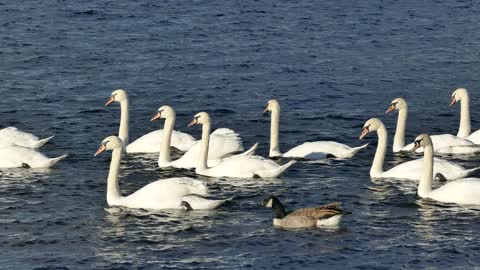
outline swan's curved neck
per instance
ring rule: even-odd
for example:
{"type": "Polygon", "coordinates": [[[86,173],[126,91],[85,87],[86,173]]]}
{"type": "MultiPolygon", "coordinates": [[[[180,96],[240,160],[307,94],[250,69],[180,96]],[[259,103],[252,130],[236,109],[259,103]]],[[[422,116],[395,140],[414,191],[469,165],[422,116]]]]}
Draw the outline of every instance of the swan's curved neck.
{"type": "Polygon", "coordinates": [[[461,110],[460,121],[459,130],[457,136],[463,138],[465,138],[469,136],[471,132],[470,112],[469,107],[469,97],[470,96],[467,95],[463,96],[461,102],[460,101],[461,110]]]}
{"type": "Polygon", "coordinates": [[[400,109],[398,113],[398,117],[395,135],[394,136],[394,140],[393,147],[394,151],[398,151],[404,147],[405,145],[405,133],[408,114],[408,107],[403,107],[405,108],[400,109]]]}
{"type": "Polygon", "coordinates": [[[421,197],[425,197],[432,191],[433,173],[433,152],[434,152],[432,143],[424,148],[424,171],[422,177],[420,178],[420,182],[418,188],[418,195],[421,197]]]}
{"type": "Polygon", "coordinates": [[[202,142],[200,154],[196,169],[197,171],[207,169],[208,152],[209,148],[210,133],[211,127],[210,122],[207,122],[203,124],[202,131],[202,142]]]}
{"type": "Polygon", "coordinates": [[[116,205],[118,201],[122,198],[119,187],[118,182],[119,173],[122,154],[122,147],[117,149],[113,150],[111,160],[107,182],[107,203],[110,205],[116,205]]]}
{"type": "Polygon", "coordinates": [[[280,156],[281,154],[280,150],[279,149],[279,127],[280,113],[280,109],[275,109],[271,111],[271,120],[270,141],[270,147],[269,156],[271,157],[280,156]]]}
{"type": "Polygon", "coordinates": [[[383,125],[377,130],[378,138],[378,142],[376,151],[370,172],[370,176],[372,177],[376,177],[381,176],[379,175],[383,173],[383,166],[385,158],[387,148],[387,144],[388,138],[386,129],[384,125],[383,125]]]}
{"type": "Polygon", "coordinates": [[[165,120],[163,132],[163,139],[162,139],[158,162],[161,163],[167,163],[171,162],[170,147],[171,141],[171,137],[175,122],[175,115],[172,116],[174,117],[170,117],[165,120]]]}
{"type": "Polygon", "coordinates": [[[127,99],[120,101],[121,113],[120,123],[119,132],[119,137],[122,141],[124,145],[124,150],[126,150],[125,148],[129,143],[129,104],[128,99],[127,99]]]}

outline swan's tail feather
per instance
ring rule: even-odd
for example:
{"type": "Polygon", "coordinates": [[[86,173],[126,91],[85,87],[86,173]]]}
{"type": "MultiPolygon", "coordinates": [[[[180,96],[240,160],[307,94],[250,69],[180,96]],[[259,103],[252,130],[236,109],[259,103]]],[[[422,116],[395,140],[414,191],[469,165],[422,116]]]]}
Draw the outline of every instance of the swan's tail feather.
{"type": "Polygon", "coordinates": [[[256,172],[255,174],[262,178],[274,178],[279,176],[291,166],[297,162],[298,161],[292,160],[287,163],[275,169],[269,170],[264,170],[256,172]]]}
{"type": "Polygon", "coordinates": [[[241,156],[247,156],[254,155],[257,149],[259,144],[258,143],[258,142],[254,144],[251,148],[244,152],[238,155],[241,156]]]}
{"type": "Polygon", "coordinates": [[[37,149],[41,147],[51,140],[55,136],[51,136],[44,139],[41,139],[37,141],[36,141],[32,144],[32,148],[37,149]]]}
{"type": "Polygon", "coordinates": [[[355,147],[351,149],[350,150],[345,152],[342,156],[338,156],[338,158],[350,158],[354,156],[356,154],[361,150],[365,148],[370,144],[367,143],[358,147],[355,147]]]}
{"type": "Polygon", "coordinates": [[[51,167],[55,165],[55,164],[68,157],[69,156],[68,154],[64,154],[64,155],[54,158],[50,158],[47,163],[49,165],[46,167],[51,167]]]}

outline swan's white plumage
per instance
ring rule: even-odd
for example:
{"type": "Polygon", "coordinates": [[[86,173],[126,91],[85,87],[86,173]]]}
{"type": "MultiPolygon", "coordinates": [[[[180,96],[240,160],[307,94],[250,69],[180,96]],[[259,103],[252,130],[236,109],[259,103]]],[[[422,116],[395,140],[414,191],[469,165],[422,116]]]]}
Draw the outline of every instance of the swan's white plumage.
{"type": "Polygon", "coordinates": [[[281,157],[300,158],[314,160],[325,159],[329,155],[339,158],[350,158],[368,145],[353,148],[343,144],[331,141],[325,141],[307,142],[292,149],[283,154],[280,152],[279,145],[279,130],[280,108],[278,101],[273,99],[268,102],[265,112],[270,111],[271,115],[270,142],[270,148],[269,157],[281,157]]]}
{"type": "Polygon", "coordinates": [[[0,168],[18,168],[27,165],[31,168],[48,168],[53,166],[60,161],[67,157],[67,154],[56,158],[49,158],[37,151],[33,149],[24,147],[16,146],[9,146],[7,147],[0,148],[0,168]]]}
{"type": "MultiPolygon", "coordinates": [[[[144,135],[127,145],[126,149],[127,153],[158,153],[160,150],[160,146],[162,141],[163,135],[163,129],[159,129],[151,132],[144,135]]],[[[171,146],[176,148],[181,151],[185,152],[195,143],[195,139],[190,135],[186,133],[174,130],[173,129],[171,137],[171,146]]]]}
{"type": "Polygon", "coordinates": [[[280,166],[273,161],[259,156],[245,156],[235,156],[218,161],[218,164],[205,170],[198,170],[199,174],[215,177],[224,177],[247,178],[251,178],[257,176],[264,178],[274,177],[278,176],[289,167],[295,163],[295,161],[291,161],[283,166],[280,166]]]}
{"type": "Polygon", "coordinates": [[[338,158],[349,158],[353,156],[360,150],[368,146],[368,144],[353,148],[348,146],[347,145],[332,141],[316,141],[314,142],[307,142],[291,149],[282,155],[284,157],[300,158],[309,159],[322,159],[326,158],[328,154],[332,155],[338,158]]]}
{"type": "MultiPolygon", "coordinates": [[[[208,162],[210,166],[214,166],[219,163],[221,159],[226,157],[231,154],[240,152],[244,150],[242,141],[236,132],[230,129],[225,128],[221,128],[216,130],[212,133],[210,137],[210,141],[208,153],[208,162]]],[[[183,154],[180,158],[164,165],[158,164],[162,167],[170,166],[180,168],[194,168],[198,161],[200,153],[201,147],[201,141],[196,141],[187,152],[183,154]]]]}
{"type": "Polygon", "coordinates": [[[210,200],[202,197],[208,195],[208,190],[206,184],[202,181],[184,177],[179,177],[160,180],[151,183],[145,186],[133,193],[127,196],[122,196],[118,184],[120,165],[123,149],[123,144],[122,140],[115,136],[110,136],[103,140],[101,145],[96,154],[97,155],[106,150],[113,150],[107,182],[107,203],[111,206],[122,206],[130,208],[138,208],[158,210],[161,209],[184,209],[181,204],[184,200],[188,202],[193,209],[214,209],[227,200],[210,200]]]}
{"type": "Polygon", "coordinates": [[[476,144],[480,144],[480,130],[478,130],[469,135],[466,139],[470,141],[471,141],[476,144]]]}
{"type": "MultiPolygon", "coordinates": [[[[455,154],[461,154],[466,152],[464,151],[468,151],[469,147],[461,148],[452,148],[452,146],[474,146],[475,144],[467,139],[461,138],[457,136],[449,134],[443,134],[441,135],[432,135],[431,138],[436,151],[437,152],[441,152],[446,154],[450,153],[455,154]]],[[[413,148],[413,143],[411,143],[403,147],[401,151],[409,151],[413,148]]],[[[422,153],[424,149],[420,148],[414,152],[422,153]]]]}
{"type": "Polygon", "coordinates": [[[424,170],[418,186],[418,195],[423,198],[429,198],[441,202],[474,205],[480,205],[480,178],[465,178],[452,181],[436,189],[432,189],[433,175],[433,165],[434,167],[433,159],[434,147],[428,134],[420,134],[415,140],[415,147],[424,147],[424,170]]]}
{"type": "Polygon", "coordinates": [[[9,127],[0,129],[0,146],[9,146],[14,145],[29,148],[35,149],[39,148],[49,141],[53,136],[44,139],[40,139],[36,136],[30,133],[24,132],[14,127],[9,127]]]}
{"type": "MultiPolygon", "coordinates": [[[[422,175],[423,171],[423,158],[410,161],[398,165],[382,173],[375,177],[382,178],[394,178],[407,179],[412,180],[419,181],[422,175]]],[[[449,180],[453,180],[466,177],[470,175],[478,169],[468,170],[461,166],[443,159],[438,158],[434,158],[434,176],[438,173],[442,174],[449,180]]]]}

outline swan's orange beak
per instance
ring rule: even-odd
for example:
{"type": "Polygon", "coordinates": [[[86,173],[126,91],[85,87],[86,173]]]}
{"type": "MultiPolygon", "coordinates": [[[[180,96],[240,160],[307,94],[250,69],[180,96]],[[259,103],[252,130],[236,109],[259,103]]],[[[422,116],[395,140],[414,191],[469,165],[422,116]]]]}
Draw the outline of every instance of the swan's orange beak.
{"type": "Polygon", "coordinates": [[[420,148],[420,143],[416,142],[415,141],[413,148],[411,150],[412,154],[414,152],[419,148],[420,148]]]}
{"type": "Polygon", "coordinates": [[[449,107],[450,108],[452,108],[456,103],[457,102],[454,96],[452,96],[451,101],[449,107]]]}
{"type": "Polygon", "coordinates": [[[115,100],[114,96],[111,96],[107,101],[105,104],[105,106],[107,106],[114,102],[115,100]]]}
{"type": "Polygon", "coordinates": [[[106,150],[106,146],[103,144],[102,144],[95,153],[94,156],[95,157],[97,156],[106,150]]]}
{"type": "Polygon", "coordinates": [[[161,118],[161,112],[157,112],[150,120],[151,122],[156,120],[160,118],[161,118]]]}
{"type": "Polygon", "coordinates": [[[187,127],[190,127],[196,124],[197,124],[197,119],[194,118],[188,125],[187,127]]]}
{"type": "Polygon", "coordinates": [[[394,111],[396,107],[395,106],[394,104],[391,104],[388,109],[387,109],[385,113],[388,113],[394,111]]]}
{"type": "Polygon", "coordinates": [[[359,137],[360,141],[361,140],[369,133],[369,131],[368,127],[364,127],[366,128],[363,128],[361,133],[359,137]]]}

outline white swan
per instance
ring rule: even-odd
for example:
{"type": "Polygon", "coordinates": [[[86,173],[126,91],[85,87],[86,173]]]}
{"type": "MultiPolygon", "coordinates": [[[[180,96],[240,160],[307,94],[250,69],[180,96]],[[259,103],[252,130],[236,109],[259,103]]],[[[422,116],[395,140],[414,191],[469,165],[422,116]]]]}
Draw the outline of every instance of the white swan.
{"type": "Polygon", "coordinates": [[[263,177],[261,178],[277,177],[293,164],[296,162],[293,160],[284,165],[281,166],[271,160],[266,159],[259,156],[243,155],[238,155],[227,158],[221,160],[219,164],[213,167],[208,167],[207,164],[211,124],[209,115],[205,112],[201,112],[197,114],[189,125],[202,124],[202,140],[200,156],[196,168],[196,173],[202,175],[217,177],[231,177],[242,178],[263,177]]]}
{"type": "Polygon", "coordinates": [[[28,148],[37,149],[45,144],[55,136],[52,136],[44,139],[40,139],[36,136],[30,133],[24,132],[14,127],[8,127],[6,128],[0,129],[0,147],[6,146],[10,146],[14,145],[28,148]]]}
{"type": "MultiPolygon", "coordinates": [[[[469,108],[470,98],[467,89],[461,88],[455,90],[452,94],[451,99],[450,108],[454,106],[458,102],[460,101],[461,112],[459,130],[457,136],[464,138],[476,144],[480,144],[480,129],[471,134],[470,106],[469,108]]],[[[436,148],[435,142],[434,147],[436,148]]]]}
{"type": "Polygon", "coordinates": [[[424,171],[418,187],[418,195],[423,198],[429,198],[441,202],[462,204],[475,205],[480,205],[480,178],[465,178],[452,181],[436,189],[432,189],[433,173],[433,166],[434,168],[433,159],[434,147],[429,135],[423,134],[416,137],[412,151],[413,151],[417,148],[424,147],[424,171]]]}
{"type": "Polygon", "coordinates": [[[112,150],[112,155],[107,182],[107,202],[109,206],[121,206],[131,208],[138,208],[158,210],[159,209],[184,209],[181,204],[183,200],[189,203],[193,209],[213,209],[219,206],[227,200],[210,200],[201,197],[208,195],[208,191],[204,182],[190,178],[184,177],[172,178],[156,181],[149,184],[127,196],[122,196],[119,188],[118,181],[120,165],[123,149],[122,140],[115,136],[110,136],[103,140],[95,155],[96,156],[107,150],[112,150]]]}
{"type": "MultiPolygon", "coordinates": [[[[423,170],[423,164],[421,159],[409,161],[398,165],[386,171],[383,170],[383,166],[387,149],[387,142],[388,140],[387,131],[382,121],[376,118],[370,118],[365,124],[359,139],[363,139],[370,132],[376,131],[378,135],[378,143],[376,151],[370,172],[370,176],[373,178],[396,178],[414,180],[418,181],[421,178],[423,170]]],[[[439,158],[435,158],[435,174],[440,173],[444,175],[448,180],[452,180],[465,177],[479,170],[480,168],[477,168],[468,170],[456,164],[439,158]]]]}
{"type": "MultiPolygon", "coordinates": [[[[161,141],[163,136],[163,130],[156,130],[142,136],[131,143],[129,143],[129,103],[128,96],[125,90],[119,89],[113,91],[105,106],[107,106],[114,102],[120,102],[121,114],[119,132],[118,136],[123,142],[127,153],[159,153],[161,141]]],[[[195,141],[195,139],[189,134],[177,131],[173,131],[172,134],[171,145],[181,151],[186,151],[192,146],[195,141]]]]}
{"type": "MultiPolygon", "coordinates": [[[[158,163],[159,167],[194,168],[196,165],[199,158],[201,147],[200,141],[196,141],[191,148],[178,159],[173,161],[171,160],[170,149],[170,141],[176,118],[176,114],[173,108],[169,106],[163,106],[158,109],[156,114],[152,117],[151,122],[161,118],[165,119],[164,129],[159,156],[158,163]]],[[[211,134],[208,155],[208,166],[214,166],[219,163],[221,159],[226,157],[232,154],[243,150],[242,142],[238,135],[229,129],[224,128],[218,129],[211,134]]],[[[255,144],[253,147],[243,154],[253,154],[259,144],[255,144]]]]}
{"type": "Polygon", "coordinates": [[[0,168],[17,168],[21,167],[38,168],[49,168],[53,166],[60,161],[66,158],[69,155],[63,155],[59,157],[55,158],[49,158],[37,151],[33,149],[19,146],[9,146],[0,148],[0,168]]]}
{"type": "Polygon", "coordinates": [[[271,99],[268,103],[264,113],[271,112],[270,146],[269,157],[282,157],[299,158],[315,160],[327,158],[327,155],[332,155],[337,158],[351,158],[360,150],[368,146],[368,144],[352,148],[346,145],[332,141],[323,141],[307,142],[291,149],[285,153],[282,154],[279,149],[279,130],[280,106],[277,100],[271,99]]]}
{"type": "MultiPolygon", "coordinates": [[[[474,143],[461,137],[449,134],[444,134],[440,135],[432,135],[431,138],[438,153],[453,154],[465,154],[471,151],[475,152],[480,151],[480,148],[476,147],[474,143]]],[[[401,98],[396,98],[391,103],[386,113],[396,110],[398,111],[398,117],[396,130],[394,138],[393,148],[393,152],[408,151],[412,150],[413,144],[405,145],[405,132],[408,113],[408,105],[405,99],[401,98]]],[[[421,152],[424,150],[419,148],[416,152],[421,152]]]]}

